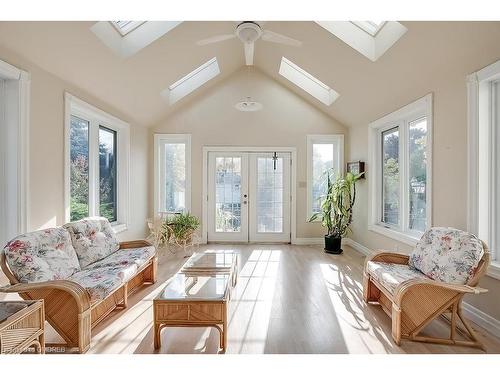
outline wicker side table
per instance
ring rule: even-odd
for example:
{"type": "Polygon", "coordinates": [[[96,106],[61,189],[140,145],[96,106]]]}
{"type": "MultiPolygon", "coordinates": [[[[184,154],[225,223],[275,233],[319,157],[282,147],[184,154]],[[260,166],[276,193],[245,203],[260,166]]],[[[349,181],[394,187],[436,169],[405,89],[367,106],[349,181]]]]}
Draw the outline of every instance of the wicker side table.
{"type": "Polygon", "coordinates": [[[45,317],[43,300],[36,300],[32,301],[0,301],[0,354],[18,354],[23,352],[33,346],[36,353],[45,353],[44,328],[45,317]]]}

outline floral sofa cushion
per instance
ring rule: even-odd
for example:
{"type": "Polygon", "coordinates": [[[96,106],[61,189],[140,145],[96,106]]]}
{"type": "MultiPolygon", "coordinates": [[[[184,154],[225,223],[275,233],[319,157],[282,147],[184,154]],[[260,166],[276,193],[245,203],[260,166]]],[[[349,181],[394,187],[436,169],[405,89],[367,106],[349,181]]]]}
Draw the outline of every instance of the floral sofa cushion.
{"type": "Polygon", "coordinates": [[[8,265],[15,277],[22,283],[39,282],[53,280],[66,279],[76,272],[80,270],[80,265],[68,231],[62,228],[50,228],[24,234],[16,237],[5,246],[4,251],[8,265]]]}
{"type": "Polygon", "coordinates": [[[417,270],[411,268],[407,265],[403,264],[386,263],[382,262],[370,261],[367,264],[368,271],[371,277],[376,280],[393,295],[398,286],[405,281],[415,279],[429,279],[429,278],[417,270]]]}
{"type": "Polygon", "coordinates": [[[75,282],[87,290],[90,296],[91,302],[92,304],[100,301],[106,298],[114,291],[123,285],[123,281],[119,274],[122,268],[123,267],[100,267],[102,268],[90,269],[84,269],[72,275],[68,280],[75,282]]]}
{"type": "Polygon", "coordinates": [[[427,230],[417,244],[410,256],[409,261],[409,266],[420,271],[432,279],[453,284],[466,284],[473,275],[484,253],[482,242],[475,235],[453,228],[436,227],[427,230]]]}
{"type": "Polygon", "coordinates": [[[122,249],[97,262],[91,264],[85,269],[95,269],[112,267],[119,268],[118,275],[124,283],[135,276],[140,267],[141,267],[154,257],[156,251],[153,246],[127,249],[122,249]]]}
{"type": "Polygon", "coordinates": [[[119,243],[111,226],[107,218],[88,218],[73,222],[68,223],[64,225],[71,235],[71,239],[79,261],[81,268],[85,268],[90,264],[100,260],[115,252],[119,249],[119,243]]]}

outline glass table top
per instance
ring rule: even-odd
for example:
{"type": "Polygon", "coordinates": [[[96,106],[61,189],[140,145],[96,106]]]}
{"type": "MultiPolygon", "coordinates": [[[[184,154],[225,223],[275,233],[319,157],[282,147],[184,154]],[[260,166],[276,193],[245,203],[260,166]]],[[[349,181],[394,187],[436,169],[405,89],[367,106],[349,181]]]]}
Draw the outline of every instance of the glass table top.
{"type": "Polygon", "coordinates": [[[36,301],[0,301],[0,323],[4,321],[11,316],[34,303],[36,301]]]}
{"type": "Polygon", "coordinates": [[[223,300],[227,298],[228,275],[223,274],[212,276],[189,276],[178,272],[170,281],[163,291],[158,295],[157,300],[223,300]]]}
{"type": "Polygon", "coordinates": [[[182,270],[207,269],[230,269],[236,261],[237,254],[232,252],[214,251],[212,252],[196,253],[191,256],[184,265],[182,270]]]}

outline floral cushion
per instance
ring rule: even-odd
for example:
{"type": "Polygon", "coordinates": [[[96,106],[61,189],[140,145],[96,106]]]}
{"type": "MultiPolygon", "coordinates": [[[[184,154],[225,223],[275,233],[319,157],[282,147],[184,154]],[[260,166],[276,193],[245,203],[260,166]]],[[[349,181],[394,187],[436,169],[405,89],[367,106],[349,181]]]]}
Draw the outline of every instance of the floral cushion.
{"type": "Polygon", "coordinates": [[[114,291],[123,285],[122,279],[119,275],[122,267],[102,267],[95,269],[85,269],[72,275],[69,279],[70,281],[74,281],[87,290],[90,295],[91,303],[95,303],[104,299],[110,295],[114,291]]]}
{"type": "Polygon", "coordinates": [[[146,247],[127,249],[122,249],[114,253],[103,259],[88,266],[86,269],[96,269],[110,267],[118,267],[120,270],[118,274],[124,283],[135,276],[140,267],[147,263],[155,254],[156,250],[153,246],[148,246],[146,247]]]}
{"type": "Polygon", "coordinates": [[[24,283],[54,280],[65,279],[81,269],[78,261],[76,253],[72,245],[69,233],[64,228],[50,228],[20,235],[8,242],[4,249],[7,263],[9,267],[18,281],[24,283]]]}
{"type": "Polygon", "coordinates": [[[119,243],[111,226],[108,220],[104,218],[96,217],[98,218],[88,218],[65,224],[64,227],[71,233],[71,239],[80,263],[81,268],[85,268],[90,264],[105,258],[119,249],[119,243]]]}
{"type": "Polygon", "coordinates": [[[398,286],[405,281],[415,279],[430,279],[426,276],[417,270],[411,268],[407,265],[370,261],[367,264],[368,272],[372,278],[376,280],[392,294],[393,294],[398,286]]]}
{"type": "Polygon", "coordinates": [[[420,271],[432,279],[454,284],[466,284],[473,275],[484,253],[482,242],[474,235],[457,229],[451,228],[436,227],[426,231],[410,255],[409,262],[409,266],[420,271]]]}

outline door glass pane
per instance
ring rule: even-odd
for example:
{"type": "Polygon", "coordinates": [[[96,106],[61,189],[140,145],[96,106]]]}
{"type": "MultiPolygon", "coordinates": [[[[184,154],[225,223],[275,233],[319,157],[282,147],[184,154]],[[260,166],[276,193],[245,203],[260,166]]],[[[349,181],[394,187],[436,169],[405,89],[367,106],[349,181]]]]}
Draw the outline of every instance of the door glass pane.
{"type": "Polygon", "coordinates": [[[215,187],[216,191],[215,212],[216,217],[215,224],[215,228],[216,232],[241,232],[241,157],[215,157],[216,172],[215,187]]]}
{"type": "Polygon", "coordinates": [[[71,116],[70,127],[70,219],[73,221],[89,216],[89,122],[75,116],[71,116]]]}
{"type": "Polygon", "coordinates": [[[276,161],[276,168],[274,168],[274,161],[272,157],[257,157],[257,233],[283,233],[283,158],[278,157],[276,161]]]}
{"type": "Polygon", "coordinates": [[[116,161],[117,157],[116,142],[116,131],[111,130],[101,126],[99,128],[99,189],[100,215],[106,218],[111,222],[117,221],[117,165],[116,161]]]}
{"type": "Polygon", "coordinates": [[[382,184],[382,222],[393,225],[399,225],[399,204],[400,200],[399,169],[399,130],[398,127],[382,132],[383,179],[382,184]]]}
{"type": "MultiPolygon", "coordinates": [[[[327,181],[325,172],[329,171],[338,164],[336,160],[334,160],[334,144],[313,144],[312,149],[313,153],[312,158],[313,167],[312,172],[312,207],[313,213],[320,212],[321,201],[327,190],[327,181]]],[[[338,171],[334,170],[331,178],[335,178],[338,171]]]]}
{"type": "Polygon", "coordinates": [[[166,212],[183,212],[186,208],[186,164],[185,155],[186,145],[183,143],[175,143],[173,144],[165,144],[164,148],[165,154],[165,198],[164,207],[166,212]]]}
{"type": "Polygon", "coordinates": [[[409,213],[409,229],[415,230],[423,232],[426,228],[426,169],[427,165],[426,160],[426,147],[427,121],[425,117],[409,123],[409,213]]]}

